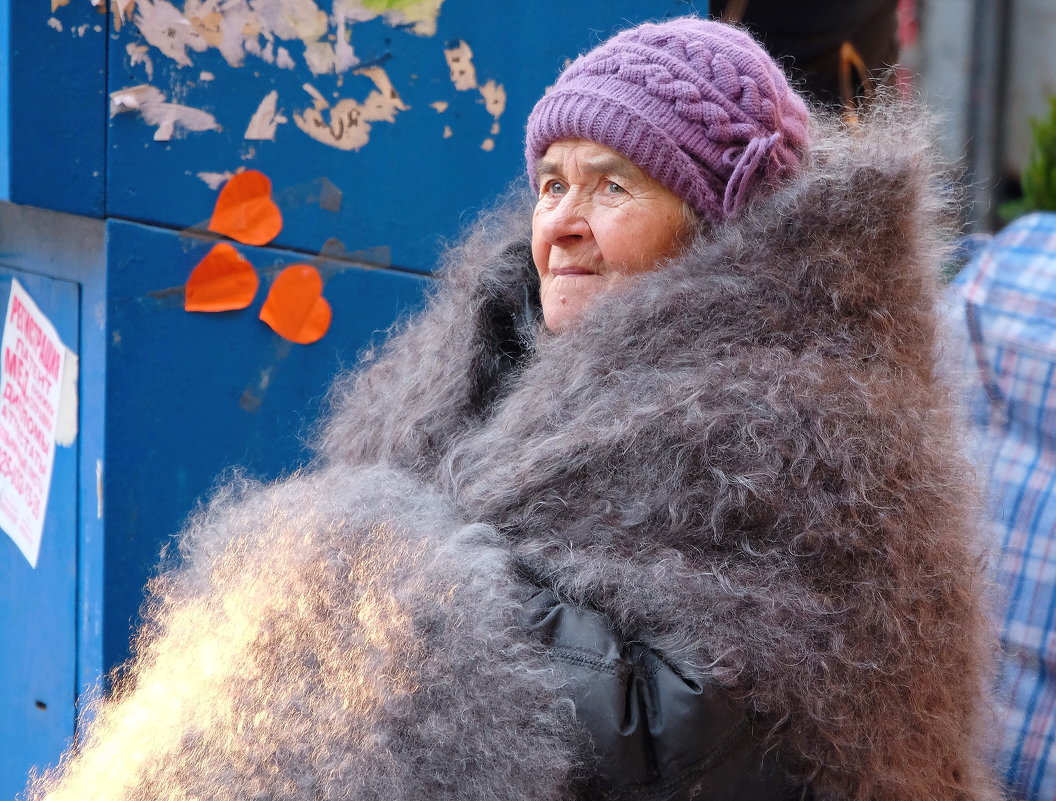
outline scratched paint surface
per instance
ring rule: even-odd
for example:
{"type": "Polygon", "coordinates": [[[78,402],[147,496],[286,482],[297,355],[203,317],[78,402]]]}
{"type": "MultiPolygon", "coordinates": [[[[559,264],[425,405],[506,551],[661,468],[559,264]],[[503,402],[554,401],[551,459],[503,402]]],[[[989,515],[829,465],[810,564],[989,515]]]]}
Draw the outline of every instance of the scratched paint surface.
{"type": "MultiPolygon", "coordinates": [[[[532,105],[568,59],[629,22],[706,10],[706,4],[674,0],[585,0],[577,4],[545,0],[496,5],[475,0],[110,0],[107,88],[110,98],[107,170],[107,212],[115,216],[179,228],[200,225],[222,182],[239,169],[258,168],[271,177],[286,224],[276,245],[314,253],[335,236],[346,249],[391,253],[391,265],[428,273],[444,241],[456,237],[461,225],[523,173],[523,124],[532,105]]],[[[67,12],[93,0],[32,0],[53,5],[49,33],[55,37],[76,36],[63,21],[67,12]]]]}

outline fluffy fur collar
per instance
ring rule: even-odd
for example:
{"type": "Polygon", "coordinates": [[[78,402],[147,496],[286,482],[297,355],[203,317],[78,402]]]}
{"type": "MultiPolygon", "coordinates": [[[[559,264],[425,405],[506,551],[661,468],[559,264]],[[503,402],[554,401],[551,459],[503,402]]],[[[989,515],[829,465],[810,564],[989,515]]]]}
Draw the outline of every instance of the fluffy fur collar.
{"type": "Polygon", "coordinates": [[[393,339],[374,364],[339,388],[322,450],[329,463],[386,463],[413,471],[448,495],[466,518],[496,525],[525,569],[568,599],[604,611],[627,638],[646,641],[683,665],[706,671],[747,696],[796,771],[811,778],[821,797],[896,799],[997,797],[979,755],[978,725],[988,657],[969,472],[961,460],[948,395],[934,376],[937,280],[949,233],[948,197],[916,114],[893,108],[851,130],[819,123],[810,166],[798,179],[736,221],[702,235],[684,258],[595,303],[580,327],[563,336],[524,337],[523,313],[536,279],[526,249],[527,211],[509,207],[486,219],[477,235],[452,255],[431,308],[393,339]]]}

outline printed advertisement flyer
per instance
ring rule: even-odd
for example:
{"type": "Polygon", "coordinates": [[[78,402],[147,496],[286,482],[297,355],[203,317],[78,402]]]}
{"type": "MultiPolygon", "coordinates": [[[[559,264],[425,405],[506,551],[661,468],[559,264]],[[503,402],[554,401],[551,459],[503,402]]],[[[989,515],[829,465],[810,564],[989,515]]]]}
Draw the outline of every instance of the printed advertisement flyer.
{"type": "Polygon", "coordinates": [[[55,434],[58,415],[61,380],[66,350],[55,329],[17,280],[13,279],[0,348],[0,527],[11,537],[34,568],[38,558],[55,454],[55,434]]]}

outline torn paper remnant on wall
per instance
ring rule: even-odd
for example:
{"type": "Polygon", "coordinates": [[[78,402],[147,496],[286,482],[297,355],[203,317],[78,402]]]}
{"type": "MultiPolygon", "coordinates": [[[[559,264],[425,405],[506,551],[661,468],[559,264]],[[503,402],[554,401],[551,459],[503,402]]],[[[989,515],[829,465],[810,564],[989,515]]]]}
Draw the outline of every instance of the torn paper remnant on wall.
{"type": "Polygon", "coordinates": [[[214,116],[203,110],[180,104],[168,102],[164,94],[158,88],[144,84],[112,92],[110,96],[110,117],[123,112],[138,111],[149,125],[158,127],[153,137],[155,141],[167,141],[172,138],[177,126],[186,131],[194,131],[221,130],[214,116]]]}

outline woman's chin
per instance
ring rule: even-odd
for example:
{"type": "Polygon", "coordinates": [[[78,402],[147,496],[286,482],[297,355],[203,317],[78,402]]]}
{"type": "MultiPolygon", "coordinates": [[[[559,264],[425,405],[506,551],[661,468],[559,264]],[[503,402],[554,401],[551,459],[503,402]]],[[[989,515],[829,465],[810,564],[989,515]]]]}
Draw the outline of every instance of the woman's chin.
{"type": "Polygon", "coordinates": [[[562,333],[571,329],[576,325],[594,298],[608,288],[608,283],[595,273],[590,275],[560,276],[544,282],[541,293],[541,302],[544,320],[548,329],[554,333],[562,333]]]}
{"type": "Polygon", "coordinates": [[[544,321],[548,329],[553,333],[560,334],[572,329],[580,320],[591,300],[593,295],[560,295],[556,295],[549,299],[544,299],[542,304],[544,321]]]}

